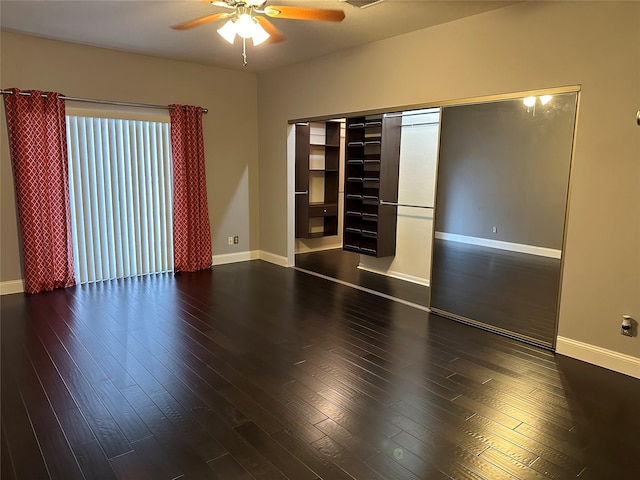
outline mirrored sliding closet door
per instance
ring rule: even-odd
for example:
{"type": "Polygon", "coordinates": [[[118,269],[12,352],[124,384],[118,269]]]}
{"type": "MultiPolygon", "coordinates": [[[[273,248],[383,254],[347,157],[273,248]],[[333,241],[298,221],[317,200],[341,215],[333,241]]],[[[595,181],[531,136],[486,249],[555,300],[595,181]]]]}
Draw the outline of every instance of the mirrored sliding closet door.
{"type": "Polygon", "coordinates": [[[435,226],[432,263],[430,305],[433,312],[551,348],[555,341],[569,181],[578,93],[554,94],[443,108],[436,192],[435,226]]]}

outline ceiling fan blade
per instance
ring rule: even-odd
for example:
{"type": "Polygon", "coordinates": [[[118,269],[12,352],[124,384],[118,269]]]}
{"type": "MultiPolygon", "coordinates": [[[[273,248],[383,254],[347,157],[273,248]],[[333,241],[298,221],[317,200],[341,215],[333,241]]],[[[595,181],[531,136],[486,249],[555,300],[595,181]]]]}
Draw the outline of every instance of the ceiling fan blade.
{"type": "Polygon", "coordinates": [[[343,10],[309,8],[288,6],[268,6],[264,8],[264,13],[270,17],[276,18],[320,21],[341,22],[345,17],[343,10]]]}
{"type": "Polygon", "coordinates": [[[202,2],[210,4],[213,6],[230,9],[234,9],[235,7],[230,5],[224,1],[222,0],[199,0],[202,2]]]}
{"type": "Polygon", "coordinates": [[[263,27],[265,31],[270,34],[270,36],[265,43],[277,43],[281,42],[286,39],[283,34],[266,18],[262,16],[255,16],[256,21],[263,27]]]}
{"type": "Polygon", "coordinates": [[[201,17],[172,26],[171,28],[177,30],[184,30],[192,28],[203,24],[221,19],[226,18],[233,15],[232,13],[217,13],[215,14],[209,15],[201,17]]]}

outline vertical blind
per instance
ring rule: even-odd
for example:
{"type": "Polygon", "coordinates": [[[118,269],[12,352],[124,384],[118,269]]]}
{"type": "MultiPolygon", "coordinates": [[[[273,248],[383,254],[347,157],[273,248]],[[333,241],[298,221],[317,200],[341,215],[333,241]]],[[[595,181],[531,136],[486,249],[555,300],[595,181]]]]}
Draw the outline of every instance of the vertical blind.
{"type": "Polygon", "coordinates": [[[76,279],[82,283],[169,271],[173,269],[172,218],[172,179],[169,122],[160,122],[101,118],[67,115],[67,126],[72,237],[76,279]]]}

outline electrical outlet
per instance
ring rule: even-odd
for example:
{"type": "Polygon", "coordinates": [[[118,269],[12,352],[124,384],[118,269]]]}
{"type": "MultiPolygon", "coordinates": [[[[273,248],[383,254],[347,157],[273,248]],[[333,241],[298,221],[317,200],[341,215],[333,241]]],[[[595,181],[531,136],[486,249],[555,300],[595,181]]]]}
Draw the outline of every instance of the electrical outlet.
{"type": "Polygon", "coordinates": [[[492,229],[492,231],[494,234],[497,233],[497,226],[493,226],[492,229]]]}
{"type": "Polygon", "coordinates": [[[238,237],[237,235],[233,237],[233,243],[237,245],[238,243],[239,245],[239,235],[238,237]]]}
{"type": "Polygon", "coordinates": [[[634,320],[628,315],[623,315],[623,318],[621,328],[621,335],[626,336],[633,337],[634,335],[634,320]]]}
{"type": "Polygon", "coordinates": [[[233,245],[234,243],[234,238],[233,236],[229,236],[228,239],[228,245],[233,245]]]}

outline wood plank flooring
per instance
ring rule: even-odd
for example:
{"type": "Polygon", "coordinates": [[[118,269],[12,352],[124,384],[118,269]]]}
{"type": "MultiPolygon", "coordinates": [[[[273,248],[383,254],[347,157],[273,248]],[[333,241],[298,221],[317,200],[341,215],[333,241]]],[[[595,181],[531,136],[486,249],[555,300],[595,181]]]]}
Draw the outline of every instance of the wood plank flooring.
{"type": "Polygon", "coordinates": [[[403,280],[357,269],[360,259],[360,254],[344,251],[341,248],[296,254],[295,261],[296,267],[362,287],[422,306],[428,307],[429,301],[429,287],[403,280]]]}
{"type": "Polygon", "coordinates": [[[555,337],[556,313],[560,282],[560,260],[556,259],[439,239],[435,239],[434,246],[432,277],[431,307],[463,317],[522,336],[541,345],[553,346],[555,337]]]}
{"type": "Polygon", "coordinates": [[[436,239],[434,243],[434,252],[431,306],[428,287],[358,269],[359,255],[339,249],[312,252],[296,255],[296,267],[368,289],[419,305],[433,308],[481,323],[487,328],[503,332],[536,344],[550,347],[554,347],[557,302],[560,278],[560,260],[436,239]]]}
{"type": "Polygon", "coordinates": [[[1,297],[1,479],[254,479],[337,480],[605,478],[639,479],[640,422],[637,410],[640,381],[474,328],[314,276],[259,261],[220,266],[196,274],[162,275],[99,283],[30,296],[20,294],[1,297]]]}

